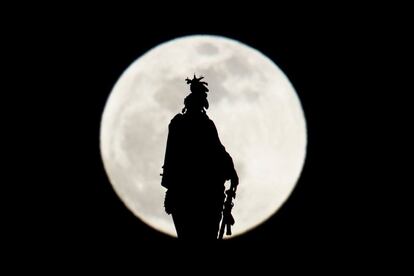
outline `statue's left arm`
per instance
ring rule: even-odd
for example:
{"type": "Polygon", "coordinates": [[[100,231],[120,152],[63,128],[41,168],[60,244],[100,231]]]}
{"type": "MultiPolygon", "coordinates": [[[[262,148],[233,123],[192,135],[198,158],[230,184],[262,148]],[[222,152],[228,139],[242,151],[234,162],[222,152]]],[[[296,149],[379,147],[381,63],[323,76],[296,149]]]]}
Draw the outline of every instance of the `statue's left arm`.
{"type": "Polygon", "coordinates": [[[232,188],[236,188],[239,182],[239,179],[236,171],[234,165],[232,157],[230,155],[220,141],[217,129],[214,124],[212,120],[211,123],[211,127],[215,138],[215,142],[218,148],[218,152],[221,160],[222,160],[222,164],[224,168],[225,179],[231,181],[231,186],[232,188]]]}

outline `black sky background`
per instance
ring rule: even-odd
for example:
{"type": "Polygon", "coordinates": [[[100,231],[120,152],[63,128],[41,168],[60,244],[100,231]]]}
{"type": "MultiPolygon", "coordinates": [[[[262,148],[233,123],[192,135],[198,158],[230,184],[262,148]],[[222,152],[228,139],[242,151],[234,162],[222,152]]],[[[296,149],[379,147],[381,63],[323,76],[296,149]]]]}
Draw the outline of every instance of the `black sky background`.
{"type": "Polygon", "coordinates": [[[58,14],[32,25],[28,22],[11,35],[20,39],[17,47],[20,60],[27,60],[28,73],[27,83],[16,82],[17,87],[29,84],[32,89],[27,95],[24,106],[30,115],[22,118],[28,126],[24,132],[33,133],[28,141],[26,134],[21,136],[22,149],[30,165],[26,173],[18,175],[24,183],[24,197],[31,210],[28,215],[26,209],[16,206],[12,229],[24,247],[28,246],[34,250],[41,247],[49,248],[51,252],[103,253],[130,252],[134,254],[153,248],[180,247],[176,240],[153,230],[140,221],[125,207],[112,188],[104,170],[99,149],[99,130],[101,116],[109,93],[122,72],[137,58],[158,44],[180,36],[195,34],[221,35],[238,40],[257,49],[274,61],[290,79],[298,94],[304,110],[308,132],[308,144],[305,164],[297,186],[288,200],[272,218],[252,231],[228,241],[224,245],[235,254],[240,254],[248,248],[253,248],[250,252],[289,252],[312,257],[315,250],[323,252],[321,256],[332,259],[346,252],[361,256],[377,247],[374,228],[377,223],[378,209],[366,196],[374,190],[370,173],[372,165],[370,158],[376,146],[368,134],[376,125],[373,112],[366,102],[376,102],[371,90],[365,83],[372,78],[369,69],[376,57],[375,46],[379,26],[375,22],[338,17],[333,13],[318,20],[307,18],[297,21],[298,15],[277,22],[272,19],[237,17],[192,17],[186,20],[153,14],[149,18],[158,19],[159,25],[153,26],[144,20],[132,17],[111,20],[107,17],[95,19],[86,14],[61,18],[58,14]]]}

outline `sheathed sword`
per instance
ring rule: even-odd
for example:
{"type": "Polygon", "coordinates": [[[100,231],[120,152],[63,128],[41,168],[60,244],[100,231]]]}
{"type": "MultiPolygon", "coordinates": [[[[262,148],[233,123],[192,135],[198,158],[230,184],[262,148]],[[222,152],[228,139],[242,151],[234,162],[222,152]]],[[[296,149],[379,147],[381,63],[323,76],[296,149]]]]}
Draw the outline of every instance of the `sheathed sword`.
{"type": "Polygon", "coordinates": [[[235,221],[231,213],[232,207],[233,209],[234,203],[231,201],[235,198],[236,194],[236,187],[231,187],[225,192],[226,194],[226,199],[225,199],[223,211],[222,216],[222,221],[221,226],[219,231],[219,235],[218,239],[220,240],[223,239],[225,228],[226,230],[226,235],[230,236],[232,234],[231,230],[231,226],[234,225],[235,221]]]}

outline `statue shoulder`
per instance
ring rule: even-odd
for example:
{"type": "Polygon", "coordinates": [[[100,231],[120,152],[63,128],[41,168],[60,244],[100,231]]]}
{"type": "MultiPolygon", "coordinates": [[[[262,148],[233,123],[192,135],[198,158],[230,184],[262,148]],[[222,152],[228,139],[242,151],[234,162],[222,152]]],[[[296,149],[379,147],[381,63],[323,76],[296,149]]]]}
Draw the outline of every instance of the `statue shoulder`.
{"type": "Polygon", "coordinates": [[[171,121],[171,123],[180,121],[181,119],[182,121],[183,115],[184,114],[179,113],[175,115],[171,121]]]}
{"type": "Polygon", "coordinates": [[[183,117],[183,114],[179,113],[177,114],[172,118],[170,122],[170,126],[173,126],[178,124],[182,121],[183,117]]]}
{"type": "Polygon", "coordinates": [[[215,129],[216,127],[214,121],[211,119],[206,115],[205,115],[206,116],[205,118],[209,127],[211,127],[215,129]]]}

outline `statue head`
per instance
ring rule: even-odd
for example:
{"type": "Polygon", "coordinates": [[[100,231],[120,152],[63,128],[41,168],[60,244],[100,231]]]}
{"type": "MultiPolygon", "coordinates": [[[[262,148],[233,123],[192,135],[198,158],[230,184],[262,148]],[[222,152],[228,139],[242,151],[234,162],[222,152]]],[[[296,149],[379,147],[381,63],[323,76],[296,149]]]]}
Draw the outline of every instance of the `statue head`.
{"type": "Polygon", "coordinates": [[[187,84],[190,84],[190,89],[192,93],[185,98],[184,103],[185,107],[183,109],[183,113],[187,111],[194,112],[200,112],[205,113],[205,109],[208,109],[209,105],[209,104],[207,100],[207,92],[209,91],[207,87],[205,86],[209,85],[205,82],[201,81],[204,77],[197,78],[194,73],[194,77],[191,81],[188,77],[186,80],[187,84]]]}
{"type": "Polygon", "coordinates": [[[208,86],[208,83],[201,81],[204,77],[197,78],[195,74],[194,75],[193,79],[186,78],[187,85],[188,84],[190,84],[190,89],[192,93],[205,93],[209,91],[209,89],[205,86],[208,86]]]}

